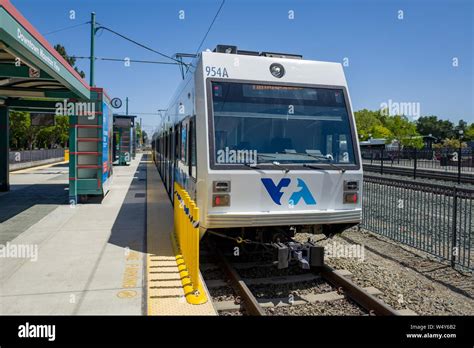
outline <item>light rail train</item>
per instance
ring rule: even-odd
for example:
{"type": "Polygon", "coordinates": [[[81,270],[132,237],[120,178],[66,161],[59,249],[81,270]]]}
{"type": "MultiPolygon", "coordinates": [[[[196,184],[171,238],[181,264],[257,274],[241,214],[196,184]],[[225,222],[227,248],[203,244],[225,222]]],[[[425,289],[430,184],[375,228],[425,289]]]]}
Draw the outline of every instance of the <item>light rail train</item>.
{"type": "Polygon", "coordinates": [[[299,55],[237,50],[235,46],[218,45],[215,50],[202,52],[189,67],[187,74],[172,100],[152,141],[153,157],[171,199],[175,182],[179,183],[190,195],[200,209],[200,236],[210,231],[266,243],[274,243],[276,249],[283,249],[279,254],[290,254],[289,259],[299,258],[301,262],[314,265],[318,262],[309,258],[315,247],[298,245],[292,242],[291,238],[295,232],[323,233],[331,236],[361,221],[362,170],[357,133],[344,71],[340,63],[304,60],[299,55]]]}

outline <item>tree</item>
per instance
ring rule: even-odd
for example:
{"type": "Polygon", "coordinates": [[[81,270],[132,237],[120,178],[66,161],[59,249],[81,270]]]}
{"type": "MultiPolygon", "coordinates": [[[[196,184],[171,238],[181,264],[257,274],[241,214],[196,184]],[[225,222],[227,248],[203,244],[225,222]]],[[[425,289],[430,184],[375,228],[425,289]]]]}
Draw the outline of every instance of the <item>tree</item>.
{"type": "Polygon", "coordinates": [[[467,147],[467,143],[466,142],[462,142],[458,139],[454,138],[449,138],[445,139],[439,144],[432,145],[436,148],[445,148],[454,149],[459,149],[460,145],[463,148],[467,147]]]}
{"type": "Polygon", "coordinates": [[[436,116],[433,115],[429,116],[423,116],[419,118],[416,123],[416,127],[418,132],[422,135],[426,136],[430,134],[435,137],[439,139],[445,139],[454,136],[454,127],[453,123],[447,120],[441,120],[436,116]]]}
{"type": "Polygon", "coordinates": [[[462,131],[463,134],[466,133],[466,132],[468,128],[468,123],[465,121],[461,119],[462,120],[459,120],[458,124],[455,128],[455,136],[459,136],[460,133],[458,132],[462,131]]]}
{"type": "Polygon", "coordinates": [[[371,130],[372,137],[377,138],[383,138],[387,140],[387,142],[389,142],[394,138],[393,134],[389,129],[382,125],[376,125],[372,127],[371,130]]]}
{"type": "Polygon", "coordinates": [[[138,142],[141,143],[142,139],[142,131],[141,124],[137,122],[135,125],[136,129],[136,133],[138,142]]]}
{"type": "Polygon", "coordinates": [[[393,135],[393,137],[399,141],[399,145],[402,145],[407,147],[422,148],[423,146],[423,140],[419,133],[417,132],[415,123],[409,121],[409,120],[406,116],[398,115],[386,117],[386,122],[385,126],[390,130],[393,135]]]}
{"type": "Polygon", "coordinates": [[[25,112],[11,111],[9,116],[10,120],[10,148],[16,150],[20,150],[24,148],[27,131],[29,124],[28,125],[29,114],[25,112]]]}
{"type": "Polygon", "coordinates": [[[474,123],[472,123],[467,129],[465,132],[464,137],[465,140],[470,141],[474,141],[474,123]]]}
{"type": "Polygon", "coordinates": [[[57,144],[65,148],[68,146],[69,136],[69,117],[64,115],[58,115],[60,116],[56,116],[56,121],[55,130],[56,134],[57,144]]]}
{"type": "Polygon", "coordinates": [[[56,44],[54,47],[55,50],[74,68],[76,72],[78,72],[81,77],[85,79],[85,75],[84,71],[80,70],[75,66],[76,62],[76,58],[68,55],[66,50],[65,47],[60,44],[56,44]]]}
{"type": "Polygon", "coordinates": [[[380,120],[380,113],[376,111],[372,111],[365,109],[353,113],[355,116],[357,129],[359,136],[362,140],[366,140],[370,138],[370,135],[374,136],[373,131],[375,126],[384,126],[380,120]]]}
{"type": "Polygon", "coordinates": [[[33,150],[39,130],[38,127],[31,126],[30,114],[27,112],[10,111],[10,134],[11,138],[10,143],[12,149],[20,150],[25,149],[33,150]]]}
{"type": "Polygon", "coordinates": [[[10,147],[15,150],[32,149],[36,147],[43,148],[51,148],[60,145],[64,147],[67,145],[69,134],[69,120],[68,116],[56,116],[56,126],[40,127],[31,126],[30,114],[26,112],[10,111],[10,147]]]}

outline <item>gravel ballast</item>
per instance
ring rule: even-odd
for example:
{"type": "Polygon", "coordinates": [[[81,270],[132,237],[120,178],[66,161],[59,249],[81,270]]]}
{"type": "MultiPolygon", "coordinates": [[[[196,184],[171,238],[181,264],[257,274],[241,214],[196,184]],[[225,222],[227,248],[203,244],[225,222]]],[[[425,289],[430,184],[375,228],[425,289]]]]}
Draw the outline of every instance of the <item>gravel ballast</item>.
{"type": "MultiPolygon", "coordinates": [[[[364,230],[359,231],[355,228],[351,228],[338,236],[320,241],[321,245],[352,245],[356,244],[364,246],[364,258],[348,257],[326,257],[326,263],[336,269],[345,269],[353,273],[352,280],[359,285],[364,287],[373,286],[381,291],[380,299],[396,309],[409,309],[420,315],[474,315],[474,280],[472,274],[462,274],[446,265],[434,260],[430,256],[364,230]]],[[[295,238],[304,241],[308,239],[317,240],[322,239],[321,235],[298,234],[295,238]]]]}

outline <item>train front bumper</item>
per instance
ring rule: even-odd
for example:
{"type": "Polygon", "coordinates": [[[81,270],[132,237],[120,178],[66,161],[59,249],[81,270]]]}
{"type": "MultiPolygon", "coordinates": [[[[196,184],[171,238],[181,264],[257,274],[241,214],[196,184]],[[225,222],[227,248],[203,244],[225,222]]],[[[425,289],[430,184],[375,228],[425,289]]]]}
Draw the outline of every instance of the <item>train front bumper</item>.
{"type": "Polygon", "coordinates": [[[253,227],[266,226],[310,225],[357,223],[361,222],[362,211],[359,207],[358,209],[336,210],[302,211],[278,212],[234,212],[216,213],[208,214],[204,222],[201,226],[208,229],[213,228],[253,227]]]}

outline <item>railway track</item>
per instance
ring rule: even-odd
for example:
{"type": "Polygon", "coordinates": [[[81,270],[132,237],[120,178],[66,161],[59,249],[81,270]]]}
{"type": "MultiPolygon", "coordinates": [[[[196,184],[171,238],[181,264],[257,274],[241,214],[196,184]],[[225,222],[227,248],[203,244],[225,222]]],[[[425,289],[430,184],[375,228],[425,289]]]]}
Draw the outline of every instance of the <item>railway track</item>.
{"type": "MultiPolygon", "coordinates": [[[[434,179],[438,180],[447,181],[457,182],[458,176],[456,172],[449,172],[435,171],[427,169],[421,169],[417,168],[416,176],[420,178],[434,179]]],[[[405,168],[386,166],[384,164],[383,171],[384,173],[389,174],[405,176],[409,176],[413,177],[413,168],[405,168]]],[[[461,183],[468,184],[474,184],[474,174],[461,173],[461,183]]],[[[381,167],[378,165],[363,164],[364,171],[380,173],[381,167]]]]}
{"type": "Polygon", "coordinates": [[[280,314],[283,308],[283,315],[292,315],[291,310],[298,307],[300,313],[307,306],[324,306],[329,307],[336,302],[342,313],[330,313],[334,315],[369,315],[386,316],[397,315],[401,314],[376,297],[381,292],[372,287],[362,288],[350,280],[351,273],[343,270],[335,270],[326,265],[312,272],[297,272],[293,274],[271,274],[277,271],[271,263],[259,262],[233,262],[219,250],[213,249],[214,262],[208,262],[201,265],[205,275],[206,271],[223,272],[218,278],[206,279],[206,284],[212,294],[215,289],[228,289],[225,296],[220,295],[214,296],[214,305],[219,313],[224,315],[233,314],[251,315],[258,316],[280,314]],[[281,286],[288,287],[290,291],[281,293],[277,288],[281,286]],[[249,271],[255,272],[259,270],[255,276],[248,276],[249,271]]]}

